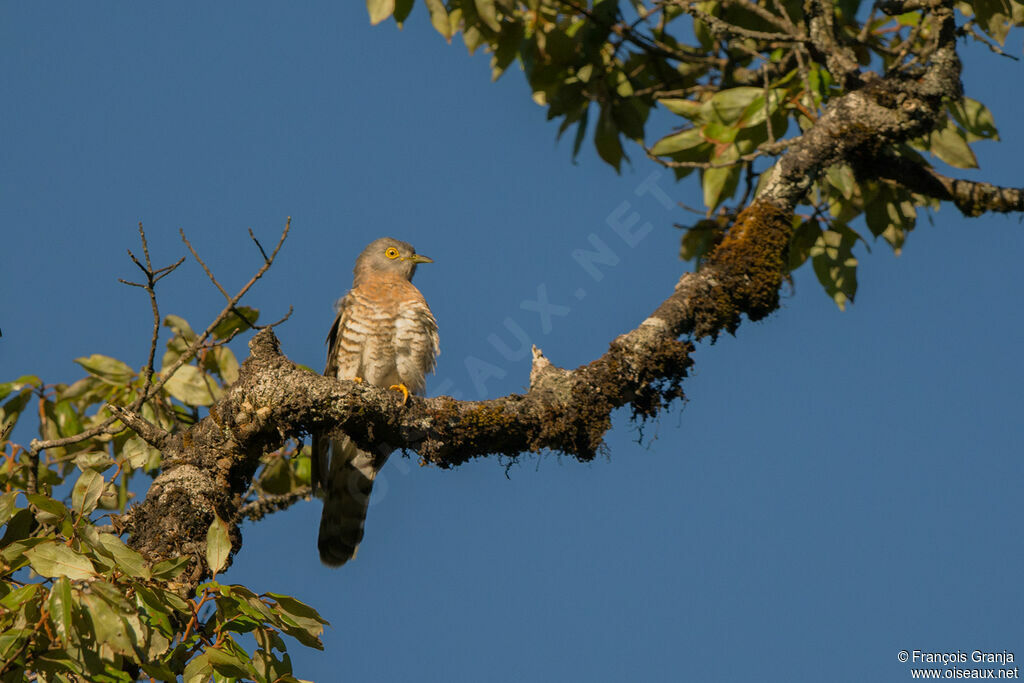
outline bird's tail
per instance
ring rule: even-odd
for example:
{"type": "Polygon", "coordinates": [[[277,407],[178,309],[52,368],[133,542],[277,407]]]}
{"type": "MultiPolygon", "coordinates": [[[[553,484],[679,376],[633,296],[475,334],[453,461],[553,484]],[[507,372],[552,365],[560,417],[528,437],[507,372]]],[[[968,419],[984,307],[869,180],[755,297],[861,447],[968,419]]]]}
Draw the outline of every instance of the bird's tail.
{"type": "Polygon", "coordinates": [[[324,503],[319,531],[318,544],[321,561],[328,566],[337,567],[354,558],[363,535],[363,530],[374,479],[383,463],[368,453],[359,449],[346,437],[330,439],[330,463],[321,470],[324,503]]]}

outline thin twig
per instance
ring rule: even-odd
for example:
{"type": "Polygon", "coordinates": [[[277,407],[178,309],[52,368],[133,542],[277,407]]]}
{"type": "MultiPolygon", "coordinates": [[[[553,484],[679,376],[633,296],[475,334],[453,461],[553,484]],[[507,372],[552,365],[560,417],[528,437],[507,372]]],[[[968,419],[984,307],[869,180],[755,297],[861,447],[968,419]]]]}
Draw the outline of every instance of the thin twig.
{"type": "MultiPolygon", "coordinates": [[[[259,250],[265,262],[269,259],[264,249],[259,241],[255,236],[253,231],[251,227],[248,230],[248,234],[259,250]]],[[[290,216],[289,219],[290,222],[290,216]]]]}
{"type": "Polygon", "coordinates": [[[710,162],[668,161],[652,153],[651,149],[645,145],[641,145],[649,158],[668,168],[688,168],[705,169],[726,168],[749,162],[766,155],[771,156],[778,154],[793,143],[794,139],[790,139],[771,143],[765,143],[761,145],[753,152],[743,155],[732,161],[720,163],[710,162]]]}
{"type": "Polygon", "coordinates": [[[798,33],[781,33],[760,31],[744,28],[727,22],[711,14],[704,11],[691,2],[676,3],[689,15],[706,23],[712,33],[724,36],[736,36],[749,38],[762,41],[774,41],[786,43],[806,43],[808,38],[798,33]]]}
{"type": "Polygon", "coordinates": [[[796,35],[800,33],[787,16],[784,18],[772,13],[768,9],[748,0],[726,0],[726,6],[737,6],[757,15],[765,21],[792,35],[796,35]]]}
{"type": "Polygon", "coordinates": [[[237,520],[248,519],[256,522],[268,514],[286,509],[296,502],[310,499],[312,495],[312,490],[310,486],[304,485],[285,494],[274,494],[262,493],[257,498],[242,506],[238,511],[237,520]]]}
{"type": "MultiPolygon", "coordinates": [[[[270,267],[290,231],[290,216],[274,250],[257,272],[228,303],[220,313],[171,366],[162,370],[160,379],[151,385],[139,403],[139,406],[157,395],[166,383],[181,366],[193,358],[216,327],[234,311],[237,303],[270,267]]],[[[74,444],[104,433],[115,434],[123,430],[112,427],[119,417],[113,416],[98,425],[84,432],[67,437],[45,441],[34,439],[30,445],[30,452],[38,452],[46,449],[74,444]]]]}

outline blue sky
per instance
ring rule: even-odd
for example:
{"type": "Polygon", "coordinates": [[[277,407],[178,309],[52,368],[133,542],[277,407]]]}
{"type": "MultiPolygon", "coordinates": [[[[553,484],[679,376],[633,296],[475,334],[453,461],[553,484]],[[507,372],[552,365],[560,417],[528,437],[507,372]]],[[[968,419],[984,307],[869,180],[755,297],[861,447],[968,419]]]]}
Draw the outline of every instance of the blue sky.
{"type": "MultiPolygon", "coordinates": [[[[899,259],[882,243],[861,256],[857,301],[840,314],[805,267],[776,315],[698,350],[686,402],[640,432],[621,414],[607,439],[608,454],[587,465],[558,456],[524,457],[509,468],[491,458],[445,472],[394,456],[380,477],[358,560],[337,571],[320,566],[315,547],[320,503],[301,504],[244,529],[244,547],[224,580],[294,595],[316,606],[331,622],[323,654],[293,645],[296,674],[319,681],[902,680],[910,676],[899,650],[1024,651],[1020,581],[1024,429],[1020,416],[1022,318],[1017,314],[1024,230],[1017,217],[988,216],[968,222],[948,205],[913,231],[899,259]]],[[[558,366],[573,367],[592,359],[657,306],[682,271],[675,223],[691,217],[635,190],[658,169],[639,158],[618,177],[587,146],[576,165],[515,69],[492,85],[487,60],[443,43],[418,6],[405,29],[369,26],[362,3],[180,3],[161,5],[106,3],[6,3],[1,24],[6,137],[0,170],[3,269],[0,273],[0,380],[32,371],[51,383],[80,377],[72,358],[102,352],[142,366],[151,322],[147,300],[115,279],[135,275],[124,248],[137,248],[136,222],[145,222],[155,260],[162,266],[187,253],[176,233],[182,227],[228,289],[240,287],[260,263],[245,229],[271,244],[290,214],[293,231],[275,266],[246,300],[271,320],[296,307],[278,334],[290,359],[320,369],[333,303],[350,285],[352,260],[367,242],[384,234],[407,240],[437,261],[416,274],[441,328],[442,355],[427,392],[493,397],[525,388],[530,360],[505,357],[488,337],[517,346],[504,321],[513,320],[558,366]],[[602,239],[620,258],[595,281],[570,255],[602,239]],[[608,222],[633,213],[653,227],[635,247],[626,246],[608,222]],[[528,306],[541,292],[563,308],[548,327],[528,306]],[[483,366],[491,376],[479,386],[469,372],[483,366]]],[[[983,171],[962,174],[1019,186],[1024,134],[1013,126],[1023,105],[1019,64],[971,49],[964,75],[968,93],[991,106],[1004,141],[977,146],[983,171]]],[[[160,306],[202,327],[222,306],[221,297],[192,262],[161,283],[160,306]]],[[[657,181],[677,201],[700,204],[694,179],[675,186],[665,172],[657,181]]]]}

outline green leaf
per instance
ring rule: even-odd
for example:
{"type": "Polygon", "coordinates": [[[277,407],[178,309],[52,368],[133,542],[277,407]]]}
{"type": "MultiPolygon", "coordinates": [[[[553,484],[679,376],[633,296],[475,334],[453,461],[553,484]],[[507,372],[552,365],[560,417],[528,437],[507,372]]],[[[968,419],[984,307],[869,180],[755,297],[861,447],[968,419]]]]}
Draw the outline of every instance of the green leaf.
{"type": "Polygon", "coordinates": [[[17,510],[16,503],[17,491],[10,491],[0,495],[0,525],[6,524],[9,519],[14,516],[17,510]]]}
{"type": "Polygon", "coordinates": [[[695,128],[691,128],[680,132],[668,135],[655,143],[650,152],[655,155],[667,155],[695,147],[703,143],[704,139],[699,129],[695,128]]]}
{"type": "Polygon", "coordinates": [[[959,102],[951,103],[948,107],[950,112],[959,125],[965,129],[967,142],[971,142],[981,139],[987,139],[998,140],[999,138],[992,114],[988,108],[978,101],[968,97],[963,97],[959,102]]]}
{"type": "Polygon", "coordinates": [[[41,523],[55,526],[67,516],[68,511],[64,504],[49,497],[43,494],[26,494],[26,498],[35,510],[35,517],[41,523]]]}
{"type": "Polygon", "coordinates": [[[873,235],[883,237],[892,247],[895,253],[899,255],[907,233],[914,228],[916,221],[916,209],[907,192],[893,190],[889,185],[881,184],[872,199],[865,204],[865,216],[866,222],[873,235]]]}
{"type": "Polygon", "coordinates": [[[75,382],[63,390],[57,393],[58,400],[71,402],[83,410],[93,404],[106,402],[112,395],[118,391],[117,387],[96,377],[90,375],[75,382]]]}
{"type": "Polygon", "coordinates": [[[723,233],[722,227],[714,219],[704,219],[687,228],[681,240],[680,257],[683,260],[701,259],[717,244],[723,233]]]}
{"type": "Polygon", "coordinates": [[[480,19],[492,30],[496,32],[501,31],[501,25],[497,17],[495,4],[495,0],[475,0],[474,3],[480,19]]]}
{"type": "Polygon", "coordinates": [[[854,299],[857,286],[856,274],[857,260],[851,252],[860,236],[848,227],[836,224],[836,228],[824,230],[810,251],[813,266],[819,281],[841,310],[845,310],[846,303],[854,299]]]}
{"type": "Polygon", "coordinates": [[[50,541],[32,548],[24,553],[33,568],[40,576],[53,578],[65,576],[73,580],[85,580],[95,577],[95,568],[89,559],[67,547],[54,541],[50,541]]]}
{"type": "Polygon", "coordinates": [[[91,588],[91,592],[82,592],[80,605],[88,618],[96,637],[97,644],[108,646],[120,654],[134,654],[134,649],[129,634],[128,626],[117,609],[113,606],[98,592],[94,592],[100,586],[110,586],[98,580],[91,588]]]}
{"type": "Polygon", "coordinates": [[[971,4],[974,10],[978,25],[999,44],[1003,45],[1009,30],[1013,25],[1013,8],[1008,0],[974,0],[971,4]]]}
{"type": "Polygon", "coordinates": [[[243,331],[251,328],[256,322],[259,316],[259,310],[246,306],[237,306],[228,315],[228,316],[215,327],[212,333],[215,338],[220,339],[226,339],[236,332],[243,331]]]}
{"type": "Polygon", "coordinates": [[[175,334],[183,339],[186,343],[190,344],[196,340],[197,336],[187,321],[183,318],[179,316],[171,314],[166,316],[163,322],[163,325],[170,328],[175,334]]]}
{"type": "Polygon", "coordinates": [[[694,121],[700,120],[703,109],[703,103],[693,101],[686,99],[676,99],[668,98],[658,100],[658,104],[662,105],[671,112],[694,121]]]}
{"type": "MultiPolygon", "coordinates": [[[[34,629],[10,629],[0,634],[0,661],[5,662],[9,662],[13,661],[13,656],[22,648],[22,643],[34,634],[34,629]]],[[[9,680],[16,680],[12,678],[9,680]]]]}
{"type": "Polygon", "coordinates": [[[33,395],[31,391],[26,389],[10,399],[0,407],[0,439],[3,439],[11,431],[33,395]]]}
{"type": "Polygon", "coordinates": [[[51,621],[59,638],[65,646],[69,644],[69,635],[73,633],[72,613],[73,597],[70,582],[66,577],[62,576],[53,583],[48,600],[48,608],[51,621]]]}
{"type": "Polygon", "coordinates": [[[220,387],[197,367],[192,365],[182,365],[164,385],[164,389],[173,397],[190,406],[207,406],[213,404],[222,394],[220,387]]]}
{"type": "MultiPolygon", "coordinates": [[[[737,125],[743,128],[750,128],[762,124],[776,113],[784,95],[784,91],[777,89],[768,91],[767,107],[764,92],[754,98],[744,110],[737,121],[737,125]]],[[[773,120],[773,130],[779,133],[785,129],[785,125],[778,125],[773,120]]]]}
{"type": "Polygon", "coordinates": [[[152,569],[152,575],[154,579],[162,581],[171,581],[178,577],[185,569],[191,558],[189,557],[178,557],[158,562],[152,569]]]}
{"type": "Polygon", "coordinates": [[[19,391],[25,387],[30,386],[38,388],[42,386],[42,382],[38,377],[30,375],[25,375],[12,382],[0,383],[0,399],[2,399],[14,391],[19,391]]]}
{"type": "Polygon", "coordinates": [[[276,494],[284,494],[291,490],[293,482],[292,479],[292,473],[286,458],[279,456],[271,456],[264,468],[259,480],[260,488],[267,493],[276,494]]]}
{"type": "Polygon", "coordinates": [[[73,487],[72,494],[72,508],[81,515],[86,515],[94,510],[106,485],[104,477],[93,470],[89,469],[83,471],[73,487]]]}
{"type": "Polygon", "coordinates": [[[619,130],[629,138],[638,141],[644,140],[644,128],[649,108],[634,97],[612,105],[612,117],[619,130]]]}
{"type": "Polygon", "coordinates": [[[208,529],[206,551],[206,559],[211,572],[215,575],[225,568],[231,549],[228,526],[226,522],[215,515],[208,529]]]}
{"type": "Polygon", "coordinates": [[[135,374],[131,367],[119,360],[100,354],[94,354],[88,357],[78,358],[73,360],[84,368],[92,375],[117,386],[126,386],[135,374]]]}
{"type": "Polygon", "coordinates": [[[947,164],[959,168],[978,168],[977,159],[967,143],[966,136],[953,122],[947,119],[945,127],[930,133],[929,144],[930,151],[947,164]]]}
{"type": "Polygon", "coordinates": [[[222,379],[225,385],[230,385],[237,381],[239,374],[239,364],[233,352],[226,345],[213,350],[213,354],[216,364],[218,373],[222,379]]]}
{"type": "MultiPolygon", "coordinates": [[[[742,170],[742,165],[738,164],[728,166],[714,167],[702,170],[702,182],[704,201],[708,211],[712,211],[735,192],[742,170]]],[[[712,160],[715,164],[724,163],[736,159],[738,155],[734,149],[730,149],[724,154],[712,160]]]]}
{"type": "Polygon", "coordinates": [[[573,145],[572,160],[575,163],[583,142],[585,139],[588,122],[589,112],[589,105],[584,105],[577,127],[573,145]]]}
{"type": "Polygon", "coordinates": [[[299,456],[292,459],[292,463],[295,477],[301,484],[309,484],[311,480],[311,463],[310,450],[308,446],[304,446],[299,456]]]}
{"type": "Polygon", "coordinates": [[[792,271],[801,266],[809,256],[812,248],[821,236],[822,231],[817,220],[812,218],[800,223],[794,231],[790,241],[788,260],[788,270],[792,271]]]}
{"type": "Polygon", "coordinates": [[[395,7],[395,0],[366,0],[371,25],[375,25],[385,20],[393,14],[395,7]]]}
{"type": "MultiPolygon", "coordinates": [[[[263,593],[263,597],[269,597],[278,603],[278,607],[294,619],[310,627],[329,625],[329,622],[320,615],[316,609],[290,596],[271,592],[263,593]]],[[[316,631],[317,635],[323,631],[322,627],[316,631]]]]}
{"type": "Polygon", "coordinates": [[[115,461],[110,457],[108,453],[99,451],[89,451],[76,454],[73,461],[76,466],[83,470],[90,469],[101,473],[113,465],[115,461]]]}
{"type": "Polygon", "coordinates": [[[523,25],[519,22],[506,22],[502,27],[501,32],[493,46],[493,54],[491,60],[492,80],[497,80],[505,71],[519,53],[524,33],[523,25]]]}
{"type": "Polygon", "coordinates": [[[394,20],[400,29],[411,12],[415,0],[396,0],[394,14],[394,20]]]}
{"type": "Polygon", "coordinates": [[[150,570],[140,553],[130,548],[116,535],[105,533],[100,533],[99,541],[103,548],[114,560],[118,567],[126,574],[135,578],[150,579],[150,570]]]}
{"type": "Polygon", "coordinates": [[[229,646],[235,643],[228,637],[219,648],[207,648],[206,653],[210,663],[217,673],[234,678],[252,677],[255,673],[248,657],[243,657],[244,653],[230,651],[229,646]]]}
{"type": "Polygon", "coordinates": [[[701,127],[700,133],[706,140],[718,143],[727,144],[732,143],[736,138],[740,130],[737,126],[723,124],[715,121],[711,121],[701,127]]]}
{"type": "Polygon", "coordinates": [[[0,605],[12,612],[19,610],[23,604],[34,598],[37,592],[41,588],[40,584],[28,584],[12,591],[0,600],[0,605]]]}
{"type": "MultiPolygon", "coordinates": [[[[758,98],[763,96],[764,92],[762,88],[744,86],[718,91],[708,102],[710,108],[718,122],[726,124],[736,124],[750,105],[758,98]]],[[[761,107],[763,109],[763,98],[761,107]]]]}
{"type": "Polygon", "coordinates": [[[57,402],[54,406],[53,413],[56,420],[59,433],[63,436],[71,436],[79,433],[83,430],[77,414],[68,400],[63,400],[57,402]]]}
{"type": "Polygon", "coordinates": [[[617,173],[620,171],[620,165],[624,155],[619,135],[619,131],[614,121],[610,107],[602,105],[594,137],[595,146],[600,157],[607,163],[614,167],[617,173]]]}
{"type": "Polygon", "coordinates": [[[0,541],[0,553],[7,562],[13,564],[14,557],[8,554],[11,544],[27,538],[35,530],[37,522],[34,512],[25,508],[16,511],[6,524],[6,530],[0,541]]]}
{"type": "MultiPolygon", "coordinates": [[[[191,610],[187,602],[171,590],[166,590],[159,588],[150,589],[139,583],[133,583],[136,593],[143,601],[151,613],[167,616],[173,610],[183,614],[190,614],[191,610]]],[[[156,573],[154,569],[154,578],[156,578],[156,573]]]]}
{"type": "Polygon", "coordinates": [[[148,444],[136,435],[134,435],[126,440],[121,450],[121,456],[129,464],[132,469],[138,469],[146,467],[150,460],[155,455],[159,458],[159,451],[148,444]]]}
{"type": "Polygon", "coordinates": [[[184,683],[206,683],[213,674],[213,668],[209,660],[209,651],[206,651],[193,658],[185,668],[183,676],[184,678],[184,683]]]}
{"type": "Polygon", "coordinates": [[[449,43],[453,34],[453,30],[443,0],[424,0],[426,6],[429,12],[432,25],[449,43]]]}
{"type": "Polygon", "coordinates": [[[855,192],[857,184],[852,168],[845,164],[837,164],[829,167],[826,172],[826,176],[830,184],[840,192],[844,198],[851,199],[855,192]]]}

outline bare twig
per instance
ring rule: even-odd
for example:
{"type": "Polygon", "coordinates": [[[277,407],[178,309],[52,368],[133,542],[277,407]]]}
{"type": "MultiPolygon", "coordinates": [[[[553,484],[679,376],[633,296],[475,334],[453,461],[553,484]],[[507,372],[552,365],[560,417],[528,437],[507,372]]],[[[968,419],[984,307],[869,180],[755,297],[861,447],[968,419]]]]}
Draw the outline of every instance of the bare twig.
{"type": "Polygon", "coordinates": [[[161,379],[151,388],[150,395],[153,395],[159,391],[181,366],[192,359],[204,344],[215,328],[236,310],[236,305],[254,284],[263,276],[273,263],[290,230],[290,216],[275,248],[269,257],[265,259],[264,263],[255,274],[234,296],[229,298],[226,306],[188,348],[170,367],[161,370],[161,379]]]}
{"type": "Polygon", "coordinates": [[[156,448],[160,449],[169,437],[168,432],[145,419],[140,415],[131,410],[112,404],[106,404],[107,409],[119,420],[134,431],[145,441],[156,448]]]}
{"type": "MultiPolygon", "coordinates": [[[[145,265],[128,249],[130,260],[146,275],[146,283],[136,283],[119,278],[120,282],[127,285],[142,288],[148,293],[153,314],[153,327],[147,357],[147,361],[140,374],[144,379],[144,383],[136,398],[132,403],[130,410],[138,411],[142,404],[151,397],[149,392],[152,382],[155,354],[159,336],[160,322],[159,310],[155,294],[155,284],[172,272],[184,262],[184,256],[170,265],[157,269],[153,269],[148,246],[148,242],[141,221],[138,226],[143,249],[145,265]]],[[[74,444],[97,436],[115,434],[122,430],[114,426],[117,421],[117,416],[113,416],[87,430],[67,437],[42,441],[35,439],[31,442],[29,452],[37,458],[40,451],[74,444]]]]}
{"type": "Polygon", "coordinates": [[[841,44],[835,28],[834,3],[821,0],[808,0],[805,4],[805,10],[808,14],[809,46],[817,53],[816,57],[825,63],[828,69],[837,81],[849,87],[860,82],[860,68],[855,56],[849,48],[841,44]]]}
{"type": "Polygon", "coordinates": [[[894,155],[864,160],[854,166],[861,176],[876,178],[884,178],[918,194],[953,203],[965,215],[974,217],[987,212],[1007,213],[1024,211],[1024,188],[1003,187],[984,182],[972,181],[947,177],[932,169],[894,155]]]}
{"type": "Polygon", "coordinates": [[[805,43],[809,38],[796,32],[789,32],[783,33],[759,31],[745,28],[729,23],[701,9],[694,2],[676,2],[678,6],[693,17],[702,21],[707,24],[712,33],[723,36],[736,36],[749,38],[762,41],[771,41],[787,43],[805,43]]]}
{"type": "Polygon", "coordinates": [[[891,73],[903,68],[906,68],[913,64],[913,61],[907,64],[902,63],[920,36],[923,29],[930,15],[925,14],[921,16],[916,26],[913,27],[906,38],[898,45],[893,48],[894,52],[893,61],[887,70],[887,73],[891,73]]]}
{"type": "MultiPolygon", "coordinates": [[[[229,298],[227,305],[208,326],[176,360],[171,366],[162,370],[160,379],[154,383],[150,383],[149,389],[132,403],[132,410],[137,411],[138,407],[159,393],[166,383],[180,367],[194,358],[214,329],[234,311],[238,302],[265,273],[273,263],[290,230],[290,216],[276,246],[270,256],[265,258],[263,264],[256,273],[234,296],[229,298]]],[[[112,427],[120,417],[113,416],[94,427],[76,435],[50,440],[33,440],[30,445],[30,452],[38,452],[46,449],[69,445],[103,434],[115,434],[122,430],[112,427]]],[[[181,263],[180,262],[154,272],[161,277],[181,263]]]]}
{"type": "Polygon", "coordinates": [[[255,499],[245,504],[239,509],[236,522],[246,518],[257,522],[268,514],[286,509],[296,502],[310,499],[312,495],[311,486],[305,485],[284,494],[274,494],[262,493],[255,499]]]}
{"type": "Polygon", "coordinates": [[[269,259],[264,249],[259,241],[255,236],[253,231],[251,227],[248,230],[248,234],[259,250],[265,262],[267,262],[269,259]]]}
{"type": "Polygon", "coordinates": [[[784,14],[780,16],[774,13],[754,2],[747,0],[726,0],[726,5],[741,7],[745,10],[755,14],[765,21],[775,26],[790,35],[798,35],[799,32],[796,26],[790,21],[788,16],[784,14]]]}
{"type": "Polygon", "coordinates": [[[154,360],[159,336],[160,324],[160,316],[155,291],[155,286],[158,281],[173,271],[184,262],[184,256],[169,266],[157,270],[153,269],[143,224],[140,222],[138,226],[145,259],[145,268],[140,264],[133,254],[129,251],[130,258],[143,270],[147,277],[146,291],[149,295],[153,317],[153,326],[146,364],[142,371],[144,378],[144,384],[137,398],[132,404],[132,410],[137,411],[143,403],[151,385],[154,368],[154,360]]]}
{"type": "Polygon", "coordinates": [[[753,152],[743,155],[732,161],[716,163],[712,162],[669,161],[653,154],[652,150],[645,145],[641,145],[648,157],[666,168],[690,168],[703,169],[726,168],[749,162],[766,155],[770,156],[778,154],[793,143],[794,139],[764,143],[753,152]]]}
{"type": "MultiPolygon", "coordinates": [[[[622,23],[615,23],[604,25],[609,31],[649,53],[669,59],[689,63],[709,65],[720,69],[725,66],[726,60],[686,52],[657,40],[653,37],[642,34],[632,30],[629,25],[622,23]]],[[[597,23],[604,23],[589,9],[571,0],[556,0],[561,4],[597,23]]]]}

